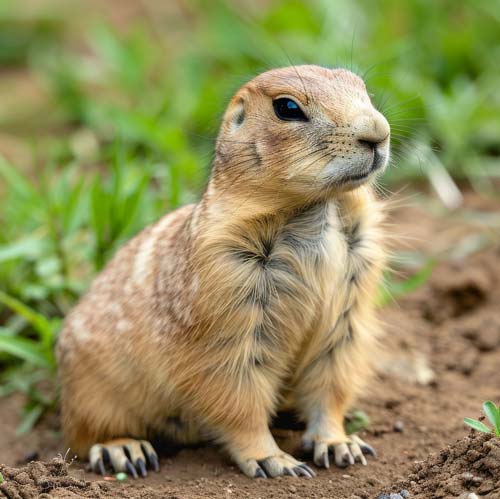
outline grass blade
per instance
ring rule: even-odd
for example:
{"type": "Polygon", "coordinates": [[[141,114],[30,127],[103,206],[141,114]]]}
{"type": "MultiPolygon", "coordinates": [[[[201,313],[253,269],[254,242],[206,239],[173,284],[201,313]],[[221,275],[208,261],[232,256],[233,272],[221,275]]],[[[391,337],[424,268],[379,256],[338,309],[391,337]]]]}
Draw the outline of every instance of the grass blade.
{"type": "Polygon", "coordinates": [[[36,312],[15,298],[8,295],[0,290],[0,303],[4,305],[28,321],[39,335],[45,346],[51,348],[54,335],[50,322],[43,315],[36,312]]]}
{"type": "Polygon", "coordinates": [[[121,226],[119,232],[119,236],[124,234],[131,224],[137,212],[139,204],[147,186],[150,179],[148,175],[144,174],[141,180],[137,184],[133,193],[126,197],[122,207],[121,220],[121,226]]]}
{"type": "Polygon", "coordinates": [[[62,216],[62,225],[65,234],[69,234],[75,231],[81,221],[81,216],[79,216],[81,211],[81,206],[85,200],[86,193],[84,189],[85,183],[85,179],[83,178],[78,181],[74,187],[72,187],[67,197],[62,216]]]}
{"type": "Polygon", "coordinates": [[[0,263],[7,261],[21,258],[26,259],[34,259],[40,257],[45,249],[46,245],[45,241],[39,237],[34,237],[28,236],[4,245],[0,245],[0,263]]]}
{"type": "Polygon", "coordinates": [[[495,404],[491,401],[487,401],[483,403],[483,410],[488,419],[494,427],[496,429],[500,429],[500,414],[499,410],[495,404]]]}
{"type": "Polygon", "coordinates": [[[49,369],[53,367],[52,359],[48,358],[41,351],[38,345],[35,341],[20,337],[0,335],[0,352],[3,352],[37,366],[49,369]]]}
{"type": "Polygon", "coordinates": [[[492,430],[481,422],[470,418],[464,418],[464,423],[469,426],[478,431],[485,433],[490,433],[493,431],[492,430]]]}
{"type": "Polygon", "coordinates": [[[39,419],[43,412],[45,408],[42,404],[36,404],[27,411],[24,416],[20,424],[16,430],[16,435],[19,436],[24,434],[31,430],[39,419]]]}
{"type": "Polygon", "coordinates": [[[39,200],[39,194],[26,177],[22,175],[19,171],[4,159],[3,156],[0,156],[0,175],[3,176],[9,187],[9,189],[13,190],[20,196],[26,199],[35,199],[39,200]]]}

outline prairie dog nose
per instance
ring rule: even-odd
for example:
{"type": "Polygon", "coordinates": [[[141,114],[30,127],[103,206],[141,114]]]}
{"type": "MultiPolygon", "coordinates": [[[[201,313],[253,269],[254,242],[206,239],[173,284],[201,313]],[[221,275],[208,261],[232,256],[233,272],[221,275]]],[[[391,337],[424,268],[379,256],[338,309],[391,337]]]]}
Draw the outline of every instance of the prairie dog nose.
{"type": "Polygon", "coordinates": [[[369,111],[357,116],[354,121],[353,126],[356,139],[360,142],[368,145],[373,148],[378,144],[384,141],[390,135],[390,127],[385,117],[377,111],[373,110],[374,111],[369,111]]]}

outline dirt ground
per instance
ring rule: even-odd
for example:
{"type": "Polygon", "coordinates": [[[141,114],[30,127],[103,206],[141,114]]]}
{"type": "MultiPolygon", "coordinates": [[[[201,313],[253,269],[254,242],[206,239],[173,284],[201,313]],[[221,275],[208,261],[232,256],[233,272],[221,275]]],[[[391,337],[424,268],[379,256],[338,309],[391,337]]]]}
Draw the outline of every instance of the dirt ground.
{"type": "MultiPolygon", "coordinates": [[[[464,416],[479,418],[482,401],[489,399],[500,402],[500,288],[499,203],[467,194],[464,209],[454,214],[439,214],[436,205],[411,197],[393,211],[391,231],[401,239],[396,246],[441,258],[428,282],[416,291],[381,311],[381,316],[386,325],[386,356],[380,361],[383,371],[356,406],[369,414],[371,425],[362,435],[378,451],[378,459],[370,458],[368,466],[357,465],[344,469],[317,470],[317,477],[311,480],[288,477],[252,480],[245,477],[218,450],[209,447],[181,450],[176,455],[162,458],[160,471],[140,480],[106,481],[85,470],[84,464],[76,461],[68,466],[61,460],[49,461],[59,454],[71,461],[58,432],[57,415],[49,416],[29,434],[17,439],[15,432],[22,401],[18,396],[0,400],[0,462],[6,465],[0,469],[6,481],[0,485],[0,494],[12,499],[64,497],[129,498],[332,498],[364,499],[389,496],[390,492],[408,491],[410,498],[440,498],[465,497],[472,492],[484,498],[500,498],[500,440],[469,431],[462,422],[464,416]],[[28,464],[33,459],[43,460],[28,464]]],[[[277,441],[284,450],[299,455],[300,430],[274,429],[277,441]]]]}

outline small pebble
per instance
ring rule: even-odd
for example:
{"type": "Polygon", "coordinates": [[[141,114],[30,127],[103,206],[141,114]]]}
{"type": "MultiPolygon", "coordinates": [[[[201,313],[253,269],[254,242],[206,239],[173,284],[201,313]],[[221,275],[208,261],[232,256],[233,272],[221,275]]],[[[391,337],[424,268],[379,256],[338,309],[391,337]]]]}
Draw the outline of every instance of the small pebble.
{"type": "Polygon", "coordinates": [[[295,486],[291,485],[292,486],[289,486],[288,490],[290,491],[288,492],[295,493],[297,492],[297,488],[295,486]]]}
{"type": "Polygon", "coordinates": [[[396,432],[402,433],[404,430],[404,423],[401,421],[399,420],[394,423],[393,430],[396,432]]]}
{"type": "Polygon", "coordinates": [[[410,497],[410,493],[406,490],[402,490],[398,493],[383,493],[379,495],[376,499],[406,499],[410,497]]]}
{"type": "Polygon", "coordinates": [[[345,478],[351,478],[351,475],[347,474],[343,474],[342,477],[345,478]]]}
{"type": "Polygon", "coordinates": [[[127,474],[123,472],[120,472],[115,475],[116,480],[121,481],[123,481],[127,479],[127,474]]]}

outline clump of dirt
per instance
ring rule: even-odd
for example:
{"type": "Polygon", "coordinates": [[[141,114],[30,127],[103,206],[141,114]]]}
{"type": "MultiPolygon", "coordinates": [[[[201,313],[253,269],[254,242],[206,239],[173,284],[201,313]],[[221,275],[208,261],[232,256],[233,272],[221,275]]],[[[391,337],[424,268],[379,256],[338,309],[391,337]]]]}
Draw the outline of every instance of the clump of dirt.
{"type": "Polygon", "coordinates": [[[495,285],[488,262],[479,261],[472,269],[457,263],[446,266],[448,268],[438,268],[430,288],[431,299],[423,303],[424,317],[431,322],[439,324],[451,317],[462,317],[473,311],[487,300],[491,289],[495,285]]]}
{"type": "Polygon", "coordinates": [[[468,339],[476,349],[482,352],[488,352],[500,347],[500,318],[497,313],[492,313],[488,314],[484,314],[479,318],[474,317],[464,321],[456,327],[457,333],[468,339]]]}
{"type": "Polygon", "coordinates": [[[30,462],[27,466],[20,468],[14,468],[2,465],[0,467],[4,482],[0,484],[0,492],[6,497],[10,499],[27,499],[43,497],[47,498],[52,497],[50,493],[56,489],[65,489],[69,497],[72,497],[72,493],[77,497],[95,497],[95,487],[90,482],[72,477],[68,473],[68,464],[61,458],[56,458],[51,461],[46,463],[37,461],[30,462]],[[90,496],[87,492],[91,492],[90,496]]]}
{"type": "Polygon", "coordinates": [[[394,490],[408,489],[411,499],[426,498],[436,498],[467,497],[470,492],[488,498],[500,498],[500,440],[492,435],[476,433],[472,431],[471,434],[446,447],[437,454],[431,454],[427,459],[414,465],[408,479],[396,485],[394,490]]]}

